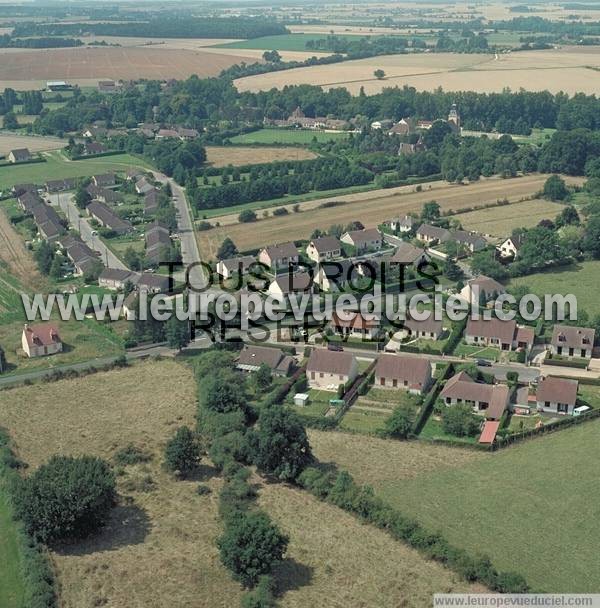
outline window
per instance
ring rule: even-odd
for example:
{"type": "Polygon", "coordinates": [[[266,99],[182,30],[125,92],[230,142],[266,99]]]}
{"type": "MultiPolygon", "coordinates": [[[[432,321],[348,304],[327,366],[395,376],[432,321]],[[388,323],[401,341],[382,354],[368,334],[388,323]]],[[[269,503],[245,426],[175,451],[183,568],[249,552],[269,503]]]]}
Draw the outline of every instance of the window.
{"type": "Polygon", "coordinates": [[[380,384],[381,386],[385,386],[385,379],[386,378],[382,377],[380,379],[380,384]]]}
{"type": "Polygon", "coordinates": [[[397,379],[393,379],[393,382],[392,383],[393,387],[397,387],[398,382],[397,379]]]}
{"type": "Polygon", "coordinates": [[[315,372],[313,372],[315,371],[311,372],[311,379],[315,379],[315,372]]]}
{"type": "Polygon", "coordinates": [[[320,378],[323,378],[324,377],[324,373],[322,372],[320,372],[319,375],[320,378]]]}

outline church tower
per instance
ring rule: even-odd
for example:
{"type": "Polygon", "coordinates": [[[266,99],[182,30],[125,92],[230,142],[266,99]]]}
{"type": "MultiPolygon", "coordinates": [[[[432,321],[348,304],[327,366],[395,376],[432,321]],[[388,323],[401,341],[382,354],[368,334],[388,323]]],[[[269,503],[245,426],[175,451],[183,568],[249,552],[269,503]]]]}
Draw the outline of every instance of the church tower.
{"type": "Polygon", "coordinates": [[[461,129],[460,120],[460,116],[456,104],[454,103],[451,108],[448,117],[448,121],[456,132],[460,134],[460,127],[461,129]]]}

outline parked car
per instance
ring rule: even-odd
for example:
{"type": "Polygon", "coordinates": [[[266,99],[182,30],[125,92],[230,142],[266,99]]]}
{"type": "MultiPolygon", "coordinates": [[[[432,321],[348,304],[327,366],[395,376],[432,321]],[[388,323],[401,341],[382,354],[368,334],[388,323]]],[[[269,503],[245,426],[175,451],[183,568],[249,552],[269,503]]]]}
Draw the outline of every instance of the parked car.
{"type": "Polygon", "coordinates": [[[335,351],[339,352],[344,350],[342,345],[338,343],[334,342],[328,342],[327,349],[331,351],[335,351]]]}
{"type": "Polygon", "coordinates": [[[490,367],[492,366],[492,362],[488,361],[490,360],[482,359],[477,359],[476,361],[476,365],[482,367],[490,367]]]}

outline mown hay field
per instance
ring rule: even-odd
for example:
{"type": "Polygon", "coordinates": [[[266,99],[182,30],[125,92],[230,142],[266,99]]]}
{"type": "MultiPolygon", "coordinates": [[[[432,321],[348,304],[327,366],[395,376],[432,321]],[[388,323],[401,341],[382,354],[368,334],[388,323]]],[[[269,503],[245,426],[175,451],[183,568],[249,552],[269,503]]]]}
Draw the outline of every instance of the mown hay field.
{"type": "Polygon", "coordinates": [[[599,592],[600,582],[596,574],[600,568],[600,529],[597,525],[597,505],[600,498],[600,487],[597,482],[597,464],[600,453],[598,439],[600,421],[591,421],[578,426],[534,439],[493,454],[484,454],[447,447],[448,462],[440,462],[428,456],[431,445],[417,443],[403,444],[404,452],[393,442],[356,436],[333,439],[328,434],[310,434],[316,452],[322,459],[327,455],[342,468],[347,469],[361,481],[371,483],[379,495],[432,530],[438,530],[452,543],[473,552],[488,554],[497,568],[521,572],[533,588],[547,592],[599,592]],[[548,567],[559,554],[561,568],[548,567]],[[352,446],[352,450],[343,447],[344,440],[352,446]],[[424,464],[418,459],[422,452],[424,464]]]}
{"type": "Polygon", "coordinates": [[[236,166],[240,166],[253,164],[268,163],[276,161],[287,161],[308,160],[316,157],[316,154],[308,150],[292,147],[269,147],[217,146],[209,146],[206,148],[207,158],[207,163],[214,167],[223,167],[231,165],[236,166]]]}
{"type": "Polygon", "coordinates": [[[34,152],[58,149],[65,146],[66,142],[58,138],[48,137],[19,135],[10,133],[0,133],[0,155],[6,155],[12,150],[22,148],[28,148],[30,152],[34,152]]]}
{"type": "MultiPolygon", "coordinates": [[[[199,234],[198,241],[203,257],[214,258],[217,248],[226,236],[232,238],[240,251],[255,249],[265,245],[290,240],[307,239],[315,228],[325,229],[333,224],[345,224],[358,219],[367,227],[373,227],[392,217],[401,216],[409,212],[419,212],[426,202],[435,199],[443,210],[482,206],[506,198],[512,202],[531,196],[541,189],[547,176],[537,174],[506,180],[495,178],[479,181],[469,185],[459,186],[451,184],[431,192],[423,186],[423,191],[400,194],[390,194],[383,189],[353,196],[350,201],[334,207],[318,208],[320,201],[311,201],[300,214],[291,212],[286,216],[270,217],[251,225],[245,224],[226,225],[199,234]]],[[[340,196],[337,200],[344,201],[346,197],[340,196]]]]}

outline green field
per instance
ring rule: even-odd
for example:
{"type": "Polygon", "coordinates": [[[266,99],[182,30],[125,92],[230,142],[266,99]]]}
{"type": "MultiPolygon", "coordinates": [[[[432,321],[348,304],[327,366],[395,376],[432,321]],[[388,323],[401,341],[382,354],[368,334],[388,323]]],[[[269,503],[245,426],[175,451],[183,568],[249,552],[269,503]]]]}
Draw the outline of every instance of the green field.
{"type": "Polygon", "coordinates": [[[509,286],[523,285],[528,287],[530,291],[541,297],[545,294],[572,294],[576,296],[579,310],[584,310],[591,316],[600,313],[600,301],[597,294],[597,287],[600,282],[600,261],[586,261],[560,269],[553,269],[549,271],[511,279],[509,286]]]}
{"type": "Polygon", "coordinates": [[[312,143],[314,139],[319,142],[326,142],[335,139],[341,139],[349,137],[347,132],[328,132],[315,130],[297,129],[287,129],[267,128],[232,137],[230,141],[234,144],[303,144],[308,145],[312,143]]]}
{"type": "Polygon", "coordinates": [[[98,173],[110,171],[125,171],[133,167],[142,167],[149,168],[148,163],[141,159],[128,154],[121,154],[97,158],[74,161],[67,160],[59,151],[45,154],[47,162],[41,163],[35,163],[18,166],[10,166],[0,167],[0,191],[7,189],[18,183],[34,183],[41,186],[48,180],[88,176],[98,173]]]}
{"type": "MultiPolygon", "coordinates": [[[[296,34],[289,34],[269,36],[216,45],[215,46],[219,48],[253,49],[262,50],[294,51],[322,53],[330,54],[330,51],[313,51],[306,48],[306,42],[314,40],[321,40],[327,38],[327,34],[311,34],[300,33],[296,34]]],[[[336,35],[336,38],[354,40],[359,40],[364,36],[358,35],[336,35]]]]}
{"type": "Polygon", "coordinates": [[[0,478],[0,537],[2,541],[0,545],[0,579],[0,607],[5,608],[24,608],[24,583],[20,569],[20,559],[17,544],[17,532],[8,506],[3,495],[2,481],[0,478]]]}
{"type": "Polygon", "coordinates": [[[498,568],[522,573],[534,589],[549,592],[598,592],[600,585],[597,574],[600,570],[600,529],[597,525],[597,511],[600,498],[597,465],[600,454],[600,421],[592,421],[545,437],[534,439],[490,455],[485,455],[464,466],[423,473],[411,479],[384,481],[376,488],[383,497],[420,521],[431,530],[439,530],[452,543],[474,552],[487,554],[498,568]]]}
{"type": "Polygon", "coordinates": [[[6,323],[22,317],[20,311],[21,307],[21,302],[20,293],[24,291],[18,280],[0,267],[0,323],[6,323]]]}
{"type": "Polygon", "coordinates": [[[540,145],[550,139],[557,129],[552,128],[548,128],[540,129],[534,128],[529,136],[522,136],[516,135],[510,136],[518,143],[523,143],[540,145]]]}

